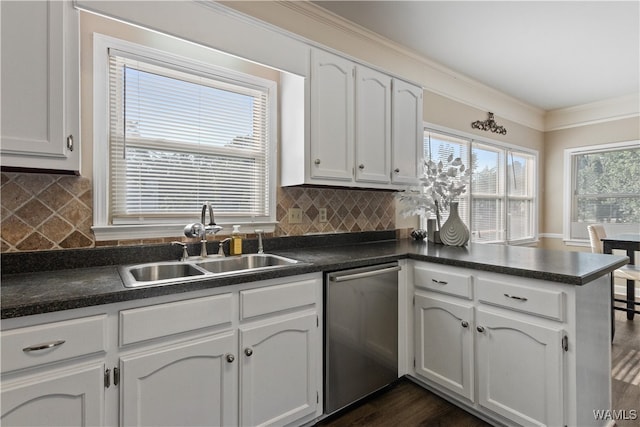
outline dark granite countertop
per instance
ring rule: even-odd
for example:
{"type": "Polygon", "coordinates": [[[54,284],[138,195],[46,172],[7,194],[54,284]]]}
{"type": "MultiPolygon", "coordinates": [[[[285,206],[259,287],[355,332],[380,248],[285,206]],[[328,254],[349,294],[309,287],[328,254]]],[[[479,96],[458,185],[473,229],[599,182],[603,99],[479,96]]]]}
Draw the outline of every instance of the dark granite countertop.
{"type": "MultiPolygon", "coordinates": [[[[200,280],[179,284],[141,288],[125,288],[117,270],[117,264],[150,262],[158,259],[132,259],[122,255],[113,256],[113,251],[92,251],[82,253],[101,260],[84,263],[93,267],[78,268],[77,254],[73,254],[75,261],[63,260],[60,265],[67,268],[25,273],[13,273],[16,263],[28,264],[28,255],[17,256],[3,262],[3,271],[13,272],[2,276],[1,297],[1,318],[9,318],[111,303],[193,291],[247,282],[315,272],[339,270],[408,258],[442,264],[573,285],[583,285],[626,264],[628,257],[575,252],[552,251],[533,248],[482,244],[471,244],[467,247],[451,247],[423,242],[390,239],[361,243],[347,237],[342,237],[337,240],[320,242],[334,245],[305,245],[305,239],[294,240],[290,248],[272,244],[276,249],[267,252],[300,260],[303,264],[273,270],[200,280]]],[[[162,259],[174,259],[176,248],[161,247],[162,259]]],[[[46,258],[43,254],[32,253],[33,257],[46,258]]],[[[127,251],[136,251],[128,247],[127,251]]],[[[388,233],[381,236],[388,238],[388,233]]]]}

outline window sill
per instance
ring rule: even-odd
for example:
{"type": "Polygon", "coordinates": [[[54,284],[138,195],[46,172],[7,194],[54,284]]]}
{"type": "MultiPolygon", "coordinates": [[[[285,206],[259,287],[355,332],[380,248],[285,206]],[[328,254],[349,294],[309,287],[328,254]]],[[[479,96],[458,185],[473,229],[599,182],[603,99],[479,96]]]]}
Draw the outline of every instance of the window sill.
{"type": "MultiPolygon", "coordinates": [[[[96,241],[121,240],[144,239],[166,238],[183,236],[185,224],[156,224],[152,225],[118,225],[96,226],[92,227],[96,241]]],[[[240,225],[240,233],[253,234],[257,228],[266,233],[273,233],[278,222],[249,222],[245,223],[239,222],[234,223],[240,225]]],[[[218,223],[224,229],[216,235],[230,235],[232,231],[232,224],[218,223]]]]}

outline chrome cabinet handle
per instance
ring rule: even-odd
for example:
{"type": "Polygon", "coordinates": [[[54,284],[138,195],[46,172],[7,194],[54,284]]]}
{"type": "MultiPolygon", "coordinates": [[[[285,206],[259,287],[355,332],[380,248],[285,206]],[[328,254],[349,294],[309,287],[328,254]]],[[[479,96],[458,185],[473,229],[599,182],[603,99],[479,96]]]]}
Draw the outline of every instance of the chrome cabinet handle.
{"type": "Polygon", "coordinates": [[[506,293],[504,293],[504,295],[505,297],[517,300],[524,302],[526,302],[528,299],[524,297],[521,297],[510,295],[506,293]]]}
{"type": "Polygon", "coordinates": [[[247,356],[251,356],[253,354],[253,350],[250,348],[246,348],[244,351],[245,355],[247,356]]]}
{"type": "Polygon", "coordinates": [[[432,279],[432,283],[433,282],[437,284],[443,285],[447,285],[449,283],[445,281],[441,281],[434,279],[432,279]]]}
{"type": "Polygon", "coordinates": [[[227,354],[226,357],[226,361],[229,363],[233,363],[235,359],[234,355],[232,354],[227,354]]]}
{"type": "Polygon", "coordinates": [[[67,341],[63,340],[56,340],[58,341],[54,341],[47,343],[38,344],[26,347],[21,350],[28,353],[28,352],[45,350],[59,346],[65,343],[67,341]]]}
{"type": "Polygon", "coordinates": [[[400,171],[400,169],[399,168],[395,168],[394,171],[395,173],[399,173],[400,171]]]}
{"type": "Polygon", "coordinates": [[[314,163],[315,165],[319,165],[321,163],[320,159],[315,159],[314,163]]]}
{"type": "Polygon", "coordinates": [[[69,151],[73,151],[74,150],[74,146],[73,135],[69,135],[67,138],[66,143],[69,150],[69,151]]]}
{"type": "Polygon", "coordinates": [[[357,167],[361,170],[363,170],[365,167],[365,165],[363,164],[361,164],[357,167]]]}
{"type": "Polygon", "coordinates": [[[461,324],[461,325],[463,328],[467,328],[469,325],[470,324],[466,321],[462,321],[461,324]]]}
{"type": "Polygon", "coordinates": [[[478,332],[483,333],[485,332],[485,328],[481,326],[479,326],[476,328],[478,332]]]}

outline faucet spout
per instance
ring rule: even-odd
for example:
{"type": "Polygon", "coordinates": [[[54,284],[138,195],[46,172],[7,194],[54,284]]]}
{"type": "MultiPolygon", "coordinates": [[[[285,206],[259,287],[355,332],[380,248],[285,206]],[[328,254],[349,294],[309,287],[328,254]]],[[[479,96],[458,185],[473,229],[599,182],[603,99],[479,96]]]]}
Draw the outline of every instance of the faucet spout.
{"type": "Polygon", "coordinates": [[[213,208],[210,202],[205,202],[202,207],[201,214],[201,222],[204,226],[205,232],[207,234],[216,234],[224,228],[215,223],[214,213],[213,208]],[[209,216],[209,223],[206,222],[207,211],[209,216]]]}
{"type": "Polygon", "coordinates": [[[258,237],[258,248],[257,252],[258,254],[262,254],[264,253],[263,242],[262,238],[263,230],[259,229],[254,230],[258,237]]]}
{"type": "Polygon", "coordinates": [[[202,207],[201,214],[201,222],[202,224],[211,225],[215,225],[214,217],[213,208],[210,202],[205,202],[202,207]],[[206,217],[207,211],[208,209],[209,219],[209,223],[206,223],[206,217]]]}

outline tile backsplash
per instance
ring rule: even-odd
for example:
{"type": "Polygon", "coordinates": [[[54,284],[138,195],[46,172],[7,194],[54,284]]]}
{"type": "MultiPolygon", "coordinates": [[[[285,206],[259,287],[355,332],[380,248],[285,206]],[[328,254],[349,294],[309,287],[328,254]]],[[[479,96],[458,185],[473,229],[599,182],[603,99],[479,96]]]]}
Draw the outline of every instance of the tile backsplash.
{"type": "MultiPolygon", "coordinates": [[[[92,193],[91,180],[83,177],[60,175],[2,172],[1,177],[1,252],[13,252],[41,250],[81,248],[110,245],[124,245],[152,243],[182,239],[183,235],[165,239],[96,242],[91,230],[92,220],[92,193]]],[[[279,222],[274,233],[274,237],[322,233],[391,230],[395,228],[395,205],[393,193],[384,191],[305,187],[281,187],[277,193],[277,218],[279,222]],[[288,213],[290,208],[302,209],[302,222],[293,224],[288,221],[288,213]],[[326,222],[320,222],[320,208],[327,209],[326,222]]]]}
{"type": "Polygon", "coordinates": [[[1,173],[1,251],[6,252],[93,247],[95,243],[91,229],[92,221],[92,194],[91,181],[87,178],[63,175],[10,173],[1,173]]]}
{"type": "Polygon", "coordinates": [[[299,235],[321,233],[371,231],[390,230],[395,228],[395,205],[393,193],[380,191],[368,190],[304,187],[283,187],[278,189],[277,202],[277,218],[279,222],[276,232],[276,236],[299,235]],[[302,222],[298,224],[290,224],[287,213],[290,208],[302,208],[302,222]],[[320,208],[327,208],[326,222],[320,222],[320,208]]]}

